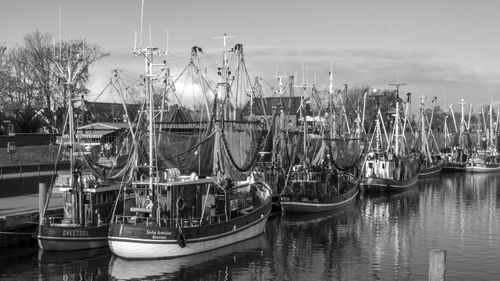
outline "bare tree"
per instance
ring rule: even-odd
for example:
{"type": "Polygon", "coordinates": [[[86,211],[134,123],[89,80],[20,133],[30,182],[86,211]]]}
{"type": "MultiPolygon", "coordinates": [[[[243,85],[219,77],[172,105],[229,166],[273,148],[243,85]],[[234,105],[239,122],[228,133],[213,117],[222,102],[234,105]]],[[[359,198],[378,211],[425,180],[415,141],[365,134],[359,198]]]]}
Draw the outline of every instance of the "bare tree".
{"type": "Polygon", "coordinates": [[[37,31],[24,37],[24,44],[9,50],[1,57],[0,72],[0,80],[3,86],[0,90],[0,108],[6,115],[10,115],[23,122],[31,122],[37,117],[41,117],[48,127],[54,127],[55,123],[53,117],[57,107],[67,107],[67,86],[69,81],[75,96],[87,95],[89,91],[86,87],[89,77],[89,65],[108,55],[98,46],[83,39],[60,42],[55,44],[50,34],[44,34],[37,31]],[[67,74],[71,72],[71,78],[67,74]]]}

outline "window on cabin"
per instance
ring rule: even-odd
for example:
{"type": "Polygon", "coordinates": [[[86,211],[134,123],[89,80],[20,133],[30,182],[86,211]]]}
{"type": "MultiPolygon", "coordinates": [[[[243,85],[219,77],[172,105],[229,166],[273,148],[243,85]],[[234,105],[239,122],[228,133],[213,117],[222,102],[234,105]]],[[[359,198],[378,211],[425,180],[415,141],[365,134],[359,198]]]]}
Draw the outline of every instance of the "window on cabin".
{"type": "Polygon", "coordinates": [[[84,204],[90,204],[90,200],[91,194],[87,193],[84,195],[84,204]]]}

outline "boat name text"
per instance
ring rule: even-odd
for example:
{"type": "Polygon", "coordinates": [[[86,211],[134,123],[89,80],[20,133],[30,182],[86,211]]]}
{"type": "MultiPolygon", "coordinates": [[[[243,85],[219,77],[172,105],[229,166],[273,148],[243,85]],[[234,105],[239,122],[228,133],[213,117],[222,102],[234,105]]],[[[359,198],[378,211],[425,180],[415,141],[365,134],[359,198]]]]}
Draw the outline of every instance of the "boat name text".
{"type": "Polygon", "coordinates": [[[63,230],[63,236],[76,237],[88,237],[88,231],[79,229],[75,230],[63,230]]]}
{"type": "Polygon", "coordinates": [[[168,236],[172,235],[172,232],[168,231],[154,230],[147,230],[146,233],[148,235],[152,235],[152,239],[167,239],[167,235],[168,236]]]}

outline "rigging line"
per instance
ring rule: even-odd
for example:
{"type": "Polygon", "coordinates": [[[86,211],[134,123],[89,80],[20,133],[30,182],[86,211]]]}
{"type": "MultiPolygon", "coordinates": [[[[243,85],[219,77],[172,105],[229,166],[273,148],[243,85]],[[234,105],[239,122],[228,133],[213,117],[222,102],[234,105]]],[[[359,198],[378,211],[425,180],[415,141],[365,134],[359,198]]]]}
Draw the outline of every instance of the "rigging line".
{"type": "Polygon", "coordinates": [[[195,84],[193,71],[192,69],[190,70],[192,75],[190,75],[191,83],[193,85],[192,88],[192,92],[193,104],[193,108],[195,108],[195,103],[196,99],[195,94],[195,88],[194,86],[195,84]]]}
{"type": "MultiPolygon", "coordinates": [[[[207,54],[205,53],[201,53],[205,56],[202,57],[202,60],[205,59],[209,62],[207,66],[205,66],[205,69],[210,69],[207,67],[213,67],[217,68],[221,67],[217,61],[213,58],[207,54]]],[[[217,73],[217,71],[214,72],[217,73]]]]}
{"type": "Polygon", "coordinates": [[[92,102],[96,102],[96,101],[104,92],[110,85],[111,84],[111,80],[97,96],[92,102]]]}
{"type": "Polygon", "coordinates": [[[45,216],[50,200],[51,196],[54,185],[55,180],[58,169],[57,165],[60,158],[63,145],[63,141],[64,131],[69,121],[69,111],[68,109],[63,127],[63,130],[61,136],[61,142],[59,146],[58,151],[56,158],[56,160],[54,163],[54,167],[53,172],[51,176],[51,181],[50,188],[48,188],[45,194],[46,194],[46,199],[42,214],[44,216],[45,216]]]}
{"type": "Polygon", "coordinates": [[[142,0],[141,3],[141,9],[140,26],[140,33],[139,48],[142,48],[142,39],[143,23],[144,7],[144,0],[142,0]]]}
{"type": "Polygon", "coordinates": [[[212,92],[215,96],[216,92],[211,86],[209,82],[209,81],[206,80],[205,76],[204,76],[200,74],[199,76],[202,81],[203,82],[204,82],[206,86],[207,86],[211,93],[212,92]]]}

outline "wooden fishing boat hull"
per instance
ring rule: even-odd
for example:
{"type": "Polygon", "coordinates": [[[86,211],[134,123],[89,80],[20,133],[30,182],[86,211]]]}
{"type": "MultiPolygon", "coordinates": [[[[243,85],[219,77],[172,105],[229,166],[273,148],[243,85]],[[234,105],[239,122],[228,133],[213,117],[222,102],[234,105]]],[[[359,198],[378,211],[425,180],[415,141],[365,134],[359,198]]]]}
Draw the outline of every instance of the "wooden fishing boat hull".
{"type": "Polygon", "coordinates": [[[476,164],[472,164],[465,166],[465,172],[468,173],[485,173],[496,172],[500,171],[500,165],[494,165],[476,164]]]}
{"type": "Polygon", "coordinates": [[[449,162],[443,165],[443,171],[448,172],[464,172],[465,170],[466,165],[465,163],[461,163],[449,162]]]}
{"type": "Polygon", "coordinates": [[[420,179],[438,176],[441,172],[443,168],[444,167],[440,164],[436,165],[435,165],[428,167],[421,168],[418,173],[418,178],[420,179]]]}
{"type": "Polygon", "coordinates": [[[359,192],[358,184],[345,193],[335,197],[329,198],[315,198],[319,202],[314,202],[316,200],[310,198],[300,196],[298,197],[290,197],[286,195],[281,197],[281,208],[283,212],[288,213],[317,213],[324,212],[336,209],[354,201],[359,192]],[[307,201],[303,201],[303,199],[307,199],[307,201]]]}
{"type": "MultiPolygon", "coordinates": [[[[234,256],[238,256],[238,263],[231,265],[246,268],[248,262],[262,259],[261,253],[260,249],[264,249],[268,247],[268,242],[265,235],[259,235],[255,237],[232,245],[227,247],[222,247],[218,249],[202,254],[169,259],[127,260],[113,255],[109,263],[109,273],[112,278],[116,280],[148,280],[152,279],[157,280],[170,277],[166,275],[173,274],[181,270],[185,272],[199,271],[205,273],[211,269],[218,270],[217,264],[225,267],[227,263],[233,262],[234,256]]],[[[236,270],[233,266],[232,270],[236,270]]]]}
{"type": "Polygon", "coordinates": [[[269,201],[251,213],[224,222],[208,225],[204,225],[193,227],[185,227],[181,230],[185,240],[185,246],[179,241],[180,233],[180,229],[175,227],[169,227],[147,226],[144,224],[127,224],[111,223],[108,239],[109,247],[114,254],[125,259],[138,259],[171,258],[192,255],[212,250],[252,238],[264,232],[265,228],[271,209],[271,200],[267,200],[269,201]]]}
{"type": "Polygon", "coordinates": [[[99,226],[85,227],[81,227],[57,225],[44,224],[39,226],[38,239],[38,244],[41,249],[48,251],[67,251],[88,249],[104,247],[108,247],[107,238],[109,224],[103,224],[99,226]]]}
{"type": "Polygon", "coordinates": [[[392,179],[374,178],[370,178],[366,179],[360,183],[360,187],[362,191],[369,192],[397,192],[406,190],[416,186],[418,179],[417,175],[412,178],[408,180],[396,180],[392,179]]]}

